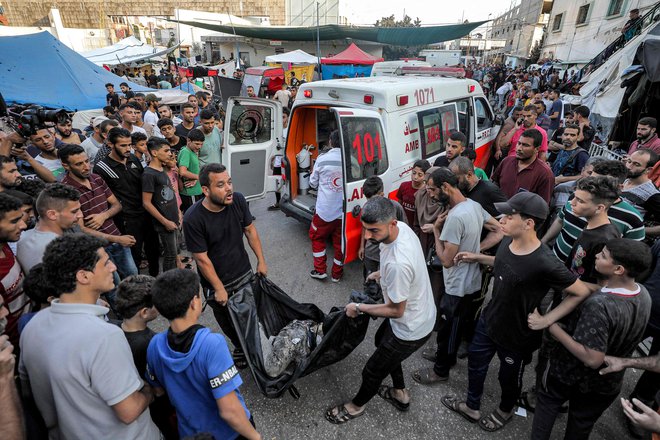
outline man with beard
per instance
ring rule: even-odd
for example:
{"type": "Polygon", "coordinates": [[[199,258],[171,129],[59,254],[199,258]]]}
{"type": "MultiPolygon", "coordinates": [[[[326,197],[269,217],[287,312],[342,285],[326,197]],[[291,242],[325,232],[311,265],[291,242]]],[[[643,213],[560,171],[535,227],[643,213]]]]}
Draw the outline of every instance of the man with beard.
{"type": "Polygon", "coordinates": [[[550,168],[539,157],[539,152],[543,139],[542,134],[535,128],[525,130],[518,138],[514,156],[507,156],[495,170],[492,176],[492,181],[499,186],[503,193],[509,198],[521,191],[533,192],[539,195],[549,204],[554,186],[554,176],[550,168]]]}
{"type": "Polygon", "coordinates": [[[117,127],[109,131],[108,144],[111,150],[108,156],[97,163],[94,167],[94,173],[102,178],[122,205],[122,211],[115,216],[115,222],[120,231],[135,238],[135,245],[131,247],[131,253],[136,266],[141,264],[143,245],[149,266],[150,275],[158,276],[159,261],[158,238],[152,226],[149,218],[142,204],[142,185],[141,180],[144,169],[140,161],[131,151],[132,142],[130,133],[125,129],[117,127]]]}
{"type": "Polygon", "coordinates": [[[465,150],[467,145],[467,137],[462,133],[458,131],[454,131],[449,137],[446,144],[445,155],[437,158],[432,166],[439,167],[448,167],[450,162],[455,158],[461,156],[465,150]]]}
{"type": "Polygon", "coordinates": [[[643,117],[638,122],[636,134],[637,138],[632,144],[628,153],[629,155],[633,153],[638,149],[644,148],[653,150],[655,153],[660,155],[660,139],[656,133],[657,127],[657,119],[650,117],[643,117]]]}
{"type": "Polygon", "coordinates": [[[140,132],[147,134],[146,130],[136,125],[138,121],[138,114],[142,111],[140,107],[137,103],[128,103],[126,104],[122,104],[119,109],[119,113],[122,121],[121,126],[126,129],[131,133],[140,132]]]}
{"type": "Polygon", "coordinates": [[[552,170],[555,177],[555,183],[556,185],[577,180],[581,177],[581,172],[589,159],[589,153],[578,145],[577,141],[580,131],[580,127],[574,124],[569,124],[564,127],[562,135],[562,144],[563,148],[559,151],[552,165],[552,170]]]}
{"type": "Polygon", "coordinates": [[[222,147],[222,140],[223,134],[216,126],[214,113],[209,109],[205,109],[200,112],[201,123],[200,127],[205,137],[205,139],[201,149],[199,152],[199,163],[200,167],[213,163],[222,163],[221,155],[222,147]]]}
{"type": "Polygon", "coordinates": [[[16,198],[0,192],[0,293],[9,312],[5,331],[12,345],[18,346],[18,321],[21,315],[29,311],[30,303],[29,298],[23,293],[22,284],[24,276],[21,266],[9,246],[9,242],[17,242],[27,226],[23,219],[22,203],[16,198]]]}
{"type": "Polygon", "coordinates": [[[172,120],[174,127],[184,121],[178,117],[173,115],[171,108],[166,104],[160,104],[158,107],[158,112],[160,115],[161,119],[162,119],[166,118],[172,120]]]}
{"type": "Polygon", "coordinates": [[[33,179],[37,177],[47,182],[54,182],[57,180],[53,172],[43,165],[34,157],[43,152],[52,157],[57,157],[55,153],[59,145],[63,144],[55,137],[51,129],[45,128],[37,130],[35,134],[30,135],[30,144],[27,148],[14,146],[11,150],[11,155],[17,159],[17,167],[22,176],[28,179],[33,179]]]}
{"type": "Polygon", "coordinates": [[[480,238],[482,229],[486,223],[491,223],[494,238],[485,240],[497,243],[502,239],[498,222],[491,217],[478,203],[465,197],[458,187],[459,183],[458,179],[448,168],[440,168],[432,173],[427,183],[427,190],[431,196],[441,204],[449,207],[449,211],[440,215],[434,224],[435,250],[443,266],[443,275],[445,291],[440,300],[438,311],[441,316],[437,329],[437,352],[424,353],[424,357],[434,359],[435,367],[422,369],[413,373],[412,378],[419,383],[428,385],[448,381],[450,368],[456,364],[458,347],[463,336],[470,341],[474,326],[474,320],[481,302],[479,301],[482,277],[479,263],[458,264],[453,260],[459,252],[481,253],[480,238]]]}
{"type": "Polygon", "coordinates": [[[234,346],[233,357],[238,368],[243,368],[247,365],[245,356],[227,308],[228,298],[253,278],[253,272],[243,240],[244,235],[247,239],[248,243],[257,258],[257,273],[266,276],[267,268],[260,239],[247,203],[243,195],[233,191],[231,177],[223,165],[215,163],[204,166],[200,171],[199,180],[205,198],[197,202],[187,210],[183,222],[183,226],[187,249],[192,253],[198,268],[207,299],[223,332],[231,341],[234,346]]]}
{"type": "Polygon", "coordinates": [[[56,238],[73,229],[83,217],[80,204],[80,193],[72,187],[59,183],[54,183],[48,185],[39,195],[35,204],[39,219],[35,227],[23,233],[17,245],[17,257],[22,268],[28,273],[36,265],[41,262],[47,245],[56,238]]]}
{"type": "Polygon", "coordinates": [[[539,147],[538,156],[542,161],[545,161],[548,148],[548,139],[546,131],[536,124],[537,116],[537,108],[532,104],[524,107],[520,117],[516,122],[516,126],[503,137],[500,145],[503,147],[509,146],[508,158],[516,155],[518,140],[526,130],[534,129],[538,131],[543,138],[539,147]]]}
{"type": "Polygon", "coordinates": [[[188,132],[194,128],[195,128],[195,120],[196,108],[192,104],[188,103],[182,105],[181,114],[183,121],[175,127],[176,135],[187,139],[188,132]]]}
{"type": "Polygon", "coordinates": [[[623,188],[621,196],[632,204],[640,213],[646,219],[647,210],[646,205],[648,200],[653,196],[659,192],[654,183],[647,177],[658,161],[658,155],[653,150],[644,148],[638,149],[630,155],[625,163],[628,173],[628,177],[624,182],[623,188]]]}
{"type": "Polygon", "coordinates": [[[458,157],[451,162],[449,168],[456,176],[458,180],[458,187],[466,197],[473,200],[481,205],[484,210],[493,217],[499,217],[500,213],[496,209],[494,203],[505,202],[507,199],[498,186],[487,180],[479,179],[475,173],[475,167],[471,160],[466,157],[458,157]]]}
{"type": "Polygon", "coordinates": [[[403,222],[396,220],[396,210],[391,201],[383,197],[375,196],[366,202],[362,209],[361,218],[365,239],[380,242],[380,271],[370,274],[368,279],[380,280],[385,304],[363,304],[349,303],[344,310],[350,319],[362,314],[385,318],[375,335],[376,349],[367,362],[362,372],[362,381],[359,391],[351,401],[329,408],[325,414],[326,419],[333,424],[342,424],[364,414],[366,404],[377,394],[400,411],[407,411],[410,406],[411,394],[405,387],[405,382],[401,363],[426,343],[432,332],[436,319],[436,309],[424,256],[417,237],[410,227],[403,222]],[[392,378],[393,386],[380,385],[389,374],[392,378]]]}
{"type": "Polygon", "coordinates": [[[114,216],[122,210],[122,205],[101,177],[91,172],[91,166],[87,156],[82,147],[78,145],[68,145],[61,148],[59,152],[63,165],[67,172],[61,183],[69,185],[80,192],[80,205],[84,217],[81,226],[82,232],[107,240],[110,244],[105,247],[105,251],[110,255],[117,268],[121,279],[138,273],[137,268],[131,256],[130,247],[135,244],[135,238],[130,235],[122,235],[114,221],[114,216]]]}
{"type": "Polygon", "coordinates": [[[95,156],[99,149],[103,144],[105,139],[103,134],[101,131],[101,123],[109,119],[105,117],[95,117],[92,123],[93,132],[91,136],[84,140],[81,144],[91,161],[93,161],[95,156]]]}
{"type": "Polygon", "coordinates": [[[0,155],[0,193],[8,189],[14,189],[18,184],[22,175],[19,172],[14,158],[8,156],[0,155]]]}
{"type": "Polygon", "coordinates": [[[72,121],[69,117],[65,121],[59,122],[55,125],[57,137],[64,143],[69,144],[80,144],[87,138],[78,131],[72,128],[72,121]]]}

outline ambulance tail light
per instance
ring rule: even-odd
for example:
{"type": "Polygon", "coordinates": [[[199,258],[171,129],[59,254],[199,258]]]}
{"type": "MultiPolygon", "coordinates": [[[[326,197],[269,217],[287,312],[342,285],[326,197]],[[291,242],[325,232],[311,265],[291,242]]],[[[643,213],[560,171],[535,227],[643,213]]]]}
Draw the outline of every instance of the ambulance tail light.
{"type": "Polygon", "coordinates": [[[303,94],[305,98],[312,98],[313,92],[312,94],[312,90],[308,89],[306,90],[304,90],[303,94]]]}
{"type": "Polygon", "coordinates": [[[403,106],[408,104],[409,100],[409,96],[407,95],[397,95],[396,99],[397,101],[397,105],[399,106],[403,106]]]}
{"type": "Polygon", "coordinates": [[[366,94],[368,95],[364,95],[363,100],[365,104],[373,104],[374,102],[374,96],[372,95],[366,94]]]}
{"type": "Polygon", "coordinates": [[[468,93],[472,93],[474,92],[476,88],[475,85],[468,85],[468,93]]]}

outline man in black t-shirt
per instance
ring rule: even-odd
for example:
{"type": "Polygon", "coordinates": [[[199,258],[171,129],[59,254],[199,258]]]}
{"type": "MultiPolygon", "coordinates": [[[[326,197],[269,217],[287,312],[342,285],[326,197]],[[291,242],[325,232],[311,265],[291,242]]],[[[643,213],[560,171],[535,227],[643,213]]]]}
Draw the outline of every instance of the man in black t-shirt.
{"type": "Polygon", "coordinates": [[[479,179],[475,174],[474,164],[466,157],[461,156],[453,160],[448,168],[456,175],[459,181],[459,189],[469,198],[480,204],[492,217],[497,218],[502,214],[495,209],[495,203],[506,202],[507,198],[501,191],[498,186],[489,181],[479,179]]]}
{"type": "Polygon", "coordinates": [[[112,107],[115,111],[119,108],[120,104],[120,100],[118,95],[117,95],[114,90],[114,86],[112,83],[108,83],[106,84],[105,85],[106,89],[108,92],[106,96],[106,103],[107,105],[112,107]]]}
{"type": "Polygon", "coordinates": [[[580,132],[578,136],[578,142],[579,147],[589,151],[592,143],[595,137],[596,131],[593,127],[591,127],[589,118],[590,112],[589,108],[583,105],[581,105],[573,110],[574,119],[574,123],[578,125],[580,129],[580,132]]]}
{"type": "Polygon", "coordinates": [[[494,283],[492,299],[483,311],[468,353],[468,390],[467,401],[460,401],[457,396],[447,395],[442,398],[443,404],[472,422],[479,421],[481,427],[488,431],[498,431],[512,419],[514,406],[520,393],[524,368],[531,360],[533,352],[540,346],[542,332],[536,331],[548,326],[574,309],[590,292],[589,288],[572,274],[536,236],[536,231],[543,223],[549,212],[547,203],[538,195],[528,192],[522,192],[514,195],[508,202],[496,203],[495,207],[504,215],[500,221],[504,233],[507,237],[502,242],[495,257],[462,252],[456,255],[456,262],[477,262],[494,266],[494,283]],[[501,395],[499,407],[489,415],[482,418],[479,410],[489,364],[496,353],[500,360],[499,376],[501,395]],[[528,323],[529,315],[537,309],[550,288],[568,293],[566,299],[551,312],[528,323]]]}
{"type": "Polygon", "coordinates": [[[187,210],[183,222],[184,232],[187,248],[192,253],[198,268],[208,301],[223,332],[231,341],[234,346],[234,360],[238,368],[246,366],[245,354],[241,348],[239,339],[228,312],[227,305],[228,298],[241,287],[252,279],[252,269],[243,240],[244,235],[257,258],[257,273],[266,276],[267,267],[263,253],[260,239],[247,203],[243,195],[233,191],[231,178],[224,165],[213,163],[203,166],[199,174],[199,180],[205,198],[197,202],[187,210]]]}

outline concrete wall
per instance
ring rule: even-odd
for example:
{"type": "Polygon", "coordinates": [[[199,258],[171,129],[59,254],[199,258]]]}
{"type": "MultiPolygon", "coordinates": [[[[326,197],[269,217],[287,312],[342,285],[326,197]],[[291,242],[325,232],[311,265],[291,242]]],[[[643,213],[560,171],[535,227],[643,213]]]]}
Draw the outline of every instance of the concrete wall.
{"type": "Polygon", "coordinates": [[[627,20],[631,9],[639,8],[641,16],[654,5],[657,0],[623,0],[623,6],[619,14],[607,16],[612,0],[554,0],[551,16],[548,25],[547,34],[541,57],[561,60],[565,62],[584,62],[590,60],[621,35],[620,31],[627,20]],[[587,4],[591,4],[587,22],[583,25],[575,26],[579,8],[587,4]],[[558,30],[552,30],[555,19],[559,14],[563,14],[562,24],[558,30]]]}
{"type": "Polygon", "coordinates": [[[505,40],[506,44],[502,48],[490,51],[487,55],[491,57],[504,54],[524,59],[528,57],[535,43],[540,40],[543,34],[543,28],[549,17],[548,11],[550,6],[548,0],[522,0],[518,4],[503,14],[494,19],[488,31],[488,37],[494,40],[505,40]]]}
{"type": "Polygon", "coordinates": [[[60,9],[64,27],[69,28],[95,29],[108,27],[108,15],[143,16],[173,16],[175,8],[224,13],[229,13],[239,16],[269,16],[273,25],[285,25],[285,0],[137,0],[131,1],[117,0],[2,0],[6,16],[12,26],[32,27],[37,26],[49,26],[48,16],[51,8],[55,7],[60,9]]]}

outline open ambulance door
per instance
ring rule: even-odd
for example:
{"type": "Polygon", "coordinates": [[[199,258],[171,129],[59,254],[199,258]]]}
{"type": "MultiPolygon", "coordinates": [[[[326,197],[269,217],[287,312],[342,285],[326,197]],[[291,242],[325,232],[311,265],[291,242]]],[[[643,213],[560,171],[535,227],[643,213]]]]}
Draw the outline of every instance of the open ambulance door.
{"type": "Polygon", "coordinates": [[[344,204],[342,249],[344,253],[344,264],[351,262],[357,258],[360,245],[362,226],[360,219],[361,215],[361,208],[365,201],[362,191],[364,180],[370,176],[383,174],[389,167],[384,128],[380,113],[376,111],[347,108],[331,108],[337,117],[342,145],[344,204]]]}
{"type": "Polygon", "coordinates": [[[495,124],[495,119],[494,114],[487,100],[483,97],[474,97],[474,132],[475,136],[474,147],[477,157],[475,161],[475,166],[484,169],[486,168],[491,154],[494,140],[498,134],[499,128],[495,124]]]}
{"type": "Polygon", "coordinates": [[[248,201],[265,197],[266,193],[276,190],[280,176],[273,176],[271,170],[271,159],[275,153],[283,149],[282,140],[282,106],[279,101],[256,98],[238,97],[230,97],[227,104],[224,131],[224,142],[223,161],[232,179],[234,190],[243,194],[248,201]]]}

